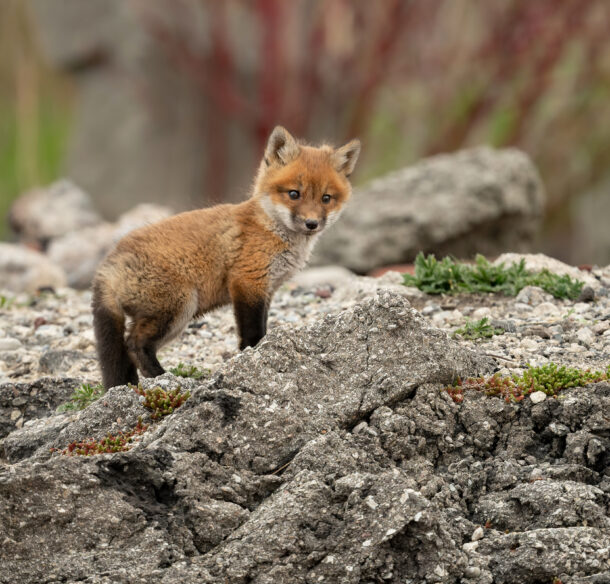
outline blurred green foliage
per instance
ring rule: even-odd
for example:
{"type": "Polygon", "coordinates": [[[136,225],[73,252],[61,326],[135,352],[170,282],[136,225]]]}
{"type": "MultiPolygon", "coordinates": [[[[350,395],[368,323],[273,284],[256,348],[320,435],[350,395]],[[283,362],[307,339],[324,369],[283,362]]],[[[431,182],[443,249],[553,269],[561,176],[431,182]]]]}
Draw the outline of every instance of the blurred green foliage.
{"type": "MultiPolygon", "coordinates": [[[[15,197],[28,188],[49,183],[60,175],[68,139],[71,115],[69,106],[51,97],[39,104],[35,122],[36,136],[35,144],[26,148],[20,143],[18,135],[17,119],[14,113],[13,105],[4,100],[0,102],[0,217],[6,217],[11,204],[15,197]],[[23,164],[24,159],[29,162],[23,164]]],[[[0,224],[0,240],[6,238],[8,227],[7,222],[3,220],[0,224]]]]}
{"type": "Polygon", "coordinates": [[[65,154],[70,126],[72,103],[70,87],[66,79],[50,69],[42,59],[27,3],[11,0],[0,4],[0,241],[8,236],[7,214],[13,200],[26,189],[48,183],[60,175],[65,154]]]}

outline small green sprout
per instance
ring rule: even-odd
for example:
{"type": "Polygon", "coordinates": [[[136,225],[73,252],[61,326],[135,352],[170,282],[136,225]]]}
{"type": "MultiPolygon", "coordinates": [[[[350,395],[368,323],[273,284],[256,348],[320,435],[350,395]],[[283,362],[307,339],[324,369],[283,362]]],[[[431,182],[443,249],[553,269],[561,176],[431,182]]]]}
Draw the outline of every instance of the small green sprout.
{"type": "Polygon", "coordinates": [[[472,321],[468,320],[463,327],[457,329],[452,336],[460,335],[465,339],[472,340],[484,338],[490,338],[496,335],[504,334],[504,330],[500,328],[497,328],[491,325],[488,318],[485,317],[477,321],[472,321]]]}
{"type": "Polygon", "coordinates": [[[8,309],[13,305],[15,301],[15,297],[10,297],[3,294],[0,294],[0,309],[8,309]]]}
{"type": "Polygon", "coordinates": [[[80,387],[76,388],[69,399],[70,401],[57,407],[57,412],[61,412],[82,410],[101,397],[105,392],[102,385],[91,385],[83,382],[80,387]]]}
{"type": "Polygon", "coordinates": [[[208,369],[199,369],[195,366],[188,366],[181,362],[175,367],[168,369],[173,375],[188,378],[198,379],[209,376],[212,370],[208,369]]]}
{"type": "MultiPolygon", "coordinates": [[[[51,451],[70,456],[90,456],[98,454],[120,452],[129,450],[136,436],[143,434],[150,427],[142,422],[140,417],[136,426],[128,432],[120,432],[115,435],[110,434],[99,440],[91,438],[73,442],[63,450],[52,448],[51,451]]],[[[143,405],[152,411],[151,417],[154,422],[172,413],[184,403],[190,396],[190,392],[181,393],[181,387],[168,391],[158,387],[146,390],[139,385],[135,386],[129,386],[137,393],[145,398],[143,405]]],[[[88,387],[87,391],[94,388],[88,387]]]]}

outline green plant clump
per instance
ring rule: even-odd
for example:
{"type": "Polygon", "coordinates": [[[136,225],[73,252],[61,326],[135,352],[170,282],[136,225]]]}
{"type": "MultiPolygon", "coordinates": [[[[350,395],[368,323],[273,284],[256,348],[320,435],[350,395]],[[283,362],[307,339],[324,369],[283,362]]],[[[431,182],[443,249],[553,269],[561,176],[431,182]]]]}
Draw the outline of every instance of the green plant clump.
{"type": "MultiPolygon", "coordinates": [[[[144,425],[140,417],[135,428],[128,432],[120,432],[115,435],[108,434],[107,436],[99,440],[95,440],[91,438],[79,441],[75,441],[69,444],[68,447],[61,451],[61,454],[72,456],[91,456],[99,454],[120,452],[129,450],[133,441],[135,436],[143,434],[148,429],[148,425],[144,425]]],[[[55,451],[55,449],[50,450],[55,451]]]]}
{"type": "Polygon", "coordinates": [[[175,409],[179,408],[190,396],[190,392],[181,393],[181,387],[168,391],[165,390],[160,387],[145,390],[140,386],[132,386],[134,391],[145,398],[143,405],[152,411],[151,418],[154,420],[158,420],[165,416],[173,413],[175,409]]]}
{"type": "Polygon", "coordinates": [[[456,403],[462,403],[465,390],[483,391],[486,395],[504,398],[508,402],[518,402],[523,400],[525,396],[536,391],[541,391],[550,396],[556,397],[561,390],[576,387],[582,387],[588,384],[610,380],[610,365],[603,371],[591,371],[551,363],[536,367],[529,366],[521,375],[503,376],[496,374],[488,377],[468,378],[464,380],[458,379],[454,385],[444,388],[456,403]]]}
{"type": "Polygon", "coordinates": [[[80,387],[76,388],[70,397],[68,402],[59,406],[56,411],[60,412],[82,410],[105,394],[103,386],[99,384],[93,386],[84,382],[80,387]]]}
{"type": "MultiPolygon", "coordinates": [[[[150,427],[142,423],[141,417],[135,428],[127,432],[120,432],[114,436],[110,434],[99,440],[91,438],[73,442],[66,448],[62,450],[52,448],[51,452],[58,451],[62,454],[72,456],[90,456],[98,454],[119,452],[126,451],[130,449],[135,436],[142,434],[150,427]]],[[[152,411],[151,418],[156,421],[164,416],[170,414],[184,403],[190,396],[190,392],[181,393],[181,388],[166,391],[159,387],[145,390],[140,386],[131,386],[134,391],[145,398],[143,406],[152,411]]],[[[84,384],[74,392],[87,395],[102,386],[90,386],[84,384]]],[[[82,409],[86,404],[78,408],[69,404],[65,404],[70,409],[82,409]]]]}
{"type": "Polygon", "coordinates": [[[188,378],[199,379],[206,376],[210,376],[211,370],[207,369],[199,369],[195,366],[188,366],[181,362],[175,367],[168,369],[173,375],[188,378]]]}
{"type": "Polygon", "coordinates": [[[454,331],[453,336],[460,335],[465,339],[472,340],[483,338],[490,338],[496,335],[504,334],[504,330],[500,328],[497,328],[491,325],[488,318],[485,317],[477,321],[473,321],[467,320],[464,326],[454,331]]]}
{"type": "Polygon", "coordinates": [[[516,296],[525,286],[538,286],[557,298],[576,299],[582,290],[583,282],[573,279],[567,275],[560,276],[545,269],[540,272],[531,272],[526,269],[524,259],[507,267],[503,264],[493,265],[483,256],[477,255],[474,265],[455,262],[452,258],[446,257],[439,261],[432,255],[425,256],[420,252],[415,261],[415,275],[404,274],[404,285],[416,287],[429,294],[484,293],[500,293],[510,296],[516,296]]]}

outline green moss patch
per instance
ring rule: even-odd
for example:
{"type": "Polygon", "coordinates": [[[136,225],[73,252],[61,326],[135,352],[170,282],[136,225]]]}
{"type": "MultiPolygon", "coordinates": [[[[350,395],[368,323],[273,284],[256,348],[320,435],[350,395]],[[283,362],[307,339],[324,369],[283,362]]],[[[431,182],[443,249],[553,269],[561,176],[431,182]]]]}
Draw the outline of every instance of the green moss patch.
{"type": "Polygon", "coordinates": [[[536,391],[541,391],[550,396],[556,397],[561,390],[576,387],[582,387],[586,385],[610,379],[610,364],[602,371],[583,370],[553,363],[537,367],[530,366],[521,375],[505,376],[498,374],[487,377],[468,378],[463,380],[458,379],[454,385],[444,388],[456,403],[461,403],[467,390],[484,392],[486,395],[500,397],[509,402],[521,402],[525,396],[536,391]]]}

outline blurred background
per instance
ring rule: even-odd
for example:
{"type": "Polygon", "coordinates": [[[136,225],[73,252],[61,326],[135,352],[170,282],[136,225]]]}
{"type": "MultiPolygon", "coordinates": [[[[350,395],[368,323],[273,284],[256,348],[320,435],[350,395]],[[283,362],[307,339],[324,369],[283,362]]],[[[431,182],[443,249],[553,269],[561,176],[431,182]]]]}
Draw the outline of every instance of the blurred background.
{"type": "MultiPolygon", "coordinates": [[[[5,217],[14,198],[28,189],[67,175],[92,196],[101,214],[111,221],[138,202],[163,203],[180,210],[245,198],[268,133],[279,122],[295,135],[314,141],[325,139],[338,144],[357,135],[365,145],[354,183],[359,184],[432,155],[476,145],[515,146],[527,152],[537,166],[547,190],[545,217],[536,248],[570,263],[610,264],[610,3],[606,0],[496,0],[490,3],[471,0],[108,0],[3,0],[0,4],[0,217],[5,217]]],[[[0,240],[11,238],[6,220],[0,224],[0,240]]]]}

